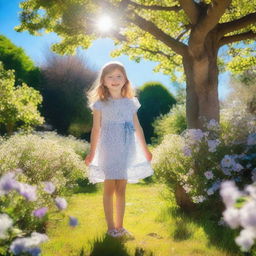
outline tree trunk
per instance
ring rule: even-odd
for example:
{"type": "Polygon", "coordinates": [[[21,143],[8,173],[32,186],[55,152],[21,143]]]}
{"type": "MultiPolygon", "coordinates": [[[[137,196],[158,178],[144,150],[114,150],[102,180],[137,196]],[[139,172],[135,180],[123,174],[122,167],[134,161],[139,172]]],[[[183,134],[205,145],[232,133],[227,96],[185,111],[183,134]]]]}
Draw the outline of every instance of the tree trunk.
{"type": "MultiPolygon", "coordinates": [[[[198,129],[205,130],[204,124],[214,118],[219,123],[219,110],[218,87],[218,78],[217,55],[218,48],[216,46],[215,34],[211,33],[207,38],[203,47],[201,47],[192,43],[193,47],[189,47],[186,56],[183,56],[183,63],[186,76],[186,112],[187,124],[189,129],[198,129]]],[[[177,188],[175,193],[177,204],[183,208],[184,206],[193,208],[193,203],[184,190],[177,188]]]]}
{"type": "Polygon", "coordinates": [[[217,54],[218,49],[215,42],[215,34],[212,33],[208,36],[203,48],[193,46],[193,48],[188,48],[188,53],[183,59],[184,70],[186,75],[186,90],[187,94],[186,103],[186,112],[188,128],[191,129],[195,128],[205,130],[204,123],[213,119],[219,122],[219,110],[218,87],[218,77],[217,54]]]}
{"type": "Polygon", "coordinates": [[[6,131],[8,136],[11,136],[13,134],[14,128],[15,125],[13,123],[9,123],[7,124],[6,125],[6,131]]]}

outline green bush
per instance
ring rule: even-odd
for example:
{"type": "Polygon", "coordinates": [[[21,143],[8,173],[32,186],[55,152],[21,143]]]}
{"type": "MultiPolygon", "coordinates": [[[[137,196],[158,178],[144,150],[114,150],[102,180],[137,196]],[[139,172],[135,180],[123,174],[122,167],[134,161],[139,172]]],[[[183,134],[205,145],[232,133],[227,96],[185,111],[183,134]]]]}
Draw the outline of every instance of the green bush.
{"type": "Polygon", "coordinates": [[[190,129],[186,130],[180,135],[171,134],[164,136],[162,143],[154,148],[152,165],[159,180],[163,181],[173,190],[176,184],[180,184],[195,203],[208,202],[210,201],[219,202],[220,199],[218,191],[221,183],[225,180],[234,180],[239,187],[244,185],[250,183],[255,175],[256,169],[256,121],[254,116],[248,113],[243,105],[236,102],[235,105],[221,111],[221,123],[220,125],[212,119],[206,126],[204,132],[199,129],[190,129]]]}
{"type": "Polygon", "coordinates": [[[153,122],[159,115],[168,113],[172,107],[176,102],[175,98],[165,86],[158,82],[148,82],[139,88],[139,100],[141,104],[141,108],[139,108],[138,112],[138,116],[142,127],[144,131],[145,138],[148,143],[152,143],[151,138],[154,134],[154,130],[152,124],[153,122]]]}
{"type": "Polygon", "coordinates": [[[31,214],[33,210],[48,206],[49,212],[57,210],[53,200],[58,196],[68,195],[77,184],[77,180],[86,178],[87,169],[83,159],[83,156],[88,149],[89,144],[70,136],[66,138],[58,135],[54,132],[36,132],[33,134],[21,134],[17,133],[9,138],[0,137],[0,178],[5,174],[11,172],[17,172],[16,178],[18,182],[25,183],[36,187],[37,200],[29,202],[15,190],[11,191],[4,196],[0,196],[0,213],[7,213],[13,220],[15,227],[7,240],[1,241],[1,246],[7,250],[11,240],[19,235],[27,235],[34,231],[45,232],[45,225],[48,218],[48,214],[41,218],[37,218],[31,214]],[[55,190],[53,194],[49,194],[44,191],[44,182],[52,182],[55,186],[55,190]]]}
{"type": "Polygon", "coordinates": [[[160,144],[163,139],[164,135],[169,134],[180,134],[187,128],[186,119],[186,114],[185,105],[175,105],[170,111],[169,113],[164,115],[159,115],[161,116],[157,117],[153,123],[154,131],[154,135],[155,133],[157,137],[153,137],[152,142],[155,144],[160,144]]]}

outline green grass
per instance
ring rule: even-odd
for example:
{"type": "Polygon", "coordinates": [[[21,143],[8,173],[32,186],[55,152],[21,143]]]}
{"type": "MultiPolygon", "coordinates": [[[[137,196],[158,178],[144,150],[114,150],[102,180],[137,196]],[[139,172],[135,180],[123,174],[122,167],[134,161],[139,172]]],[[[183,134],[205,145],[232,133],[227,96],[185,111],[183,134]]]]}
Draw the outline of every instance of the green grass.
{"type": "Polygon", "coordinates": [[[124,227],[134,234],[136,239],[131,241],[121,242],[105,235],[107,228],[105,220],[102,199],[102,183],[98,183],[93,192],[76,193],[69,200],[69,205],[63,214],[55,214],[50,217],[50,221],[47,225],[47,234],[51,240],[42,245],[42,255],[47,256],[83,256],[87,255],[108,256],[144,255],[159,256],[235,256],[242,255],[239,251],[233,240],[233,234],[230,229],[217,226],[215,221],[211,220],[206,213],[188,214],[182,213],[176,206],[174,199],[170,199],[168,191],[164,185],[140,183],[136,184],[128,184],[126,194],[126,208],[124,220],[124,227]],[[68,215],[77,217],[79,221],[79,225],[73,228],[68,225],[68,215]]]}

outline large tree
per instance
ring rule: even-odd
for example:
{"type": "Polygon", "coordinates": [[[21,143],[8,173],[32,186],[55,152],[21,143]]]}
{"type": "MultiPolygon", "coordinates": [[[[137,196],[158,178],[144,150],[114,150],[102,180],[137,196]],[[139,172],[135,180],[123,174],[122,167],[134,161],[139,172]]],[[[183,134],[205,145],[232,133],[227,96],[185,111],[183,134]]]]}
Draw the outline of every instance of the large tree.
{"type": "Polygon", "coordinates": [[[256,15],[255,8],[256,0],[245,0],[241,1],[235,0],[149,0],[73,0],[28,0],[21,3],[22,11],[20,15],[21,23],[17,31],[27,30],[33,34],[42,33],[44,28],[49,32],[54,31],[62,38],[61,42],[53,45],[52,49],[60,54],[74,53],[76,48],[80,46],[85,49],[89,47],[92,41],[99,37],[112,37],[120,47],[114,51],[113,57],[123,53],[127,54],[137,61],[143,58],[159,62],[155,69],[170,75],[173,80],[177,78],[178,71],[185,74],[187,95],[186,103],[187,121],[189,128],[203,128],[202,116],[209,120],[213,118],[219,121],[218,79],[219,67],[231,59],[230,68],[236,71],[238,66],[248,68],[256,62],[253,50],[255,46],[254,40],[256,36],[256,15]],[[108,13],[112,18],[115,25],[112,30],[107,33],[100,32],[96,28],[96,24],[100,17],[108,13]],[[229,47],[223,47],[222,56],[228,55],[234,58],[225,58],[218,56],[219,50],[224,44],[229,47]],[[238,46],[241,41],[245,42],[239,50],[238,46]]]}

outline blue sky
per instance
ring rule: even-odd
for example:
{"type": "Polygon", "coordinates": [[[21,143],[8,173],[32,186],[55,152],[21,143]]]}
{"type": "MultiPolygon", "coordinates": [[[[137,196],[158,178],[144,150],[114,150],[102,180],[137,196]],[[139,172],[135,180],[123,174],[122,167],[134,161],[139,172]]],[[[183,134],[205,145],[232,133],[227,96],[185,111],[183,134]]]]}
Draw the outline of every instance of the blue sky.
{"type": "MultiPolygon", "coordinates": [[[[111,60],[119,60],[125,65],[128,76],[134,86],[139,86],[148,81],[158,81],[162,83],[175,95],[175,88],[167,75],[153,72],[152,70],[157,63],[144,60],[139,63],[129,60],[129,57],[125,55],[115,58],[110,57],[110,52],[114,49],[114,45],[111,39],[97,39],[89,49],[79,51],[82,55],[86,56],[90,65],[96,69],[100,68],[102,65],[111,60]]],[[[4,0],[0,0],[0,34],[4,35],[10,39],[14,44],[23,48],[27,55],[31,57],[35,64],[40,65],[44,60],[44,56],[52,43],[59,41],[58,37],[54,33],[46,34],[42,36],[32,36],[27,32],[17,33],[13,28],[19,24],[18,13],[20,11],[19,6],[19,0],[14,0],[8,1],[4,0]]],[[[219,96],[220,100],[224,100],[229,91],[228,85],[229,79],[228,72],[223,74],[219,75],[219,96]]]]}

